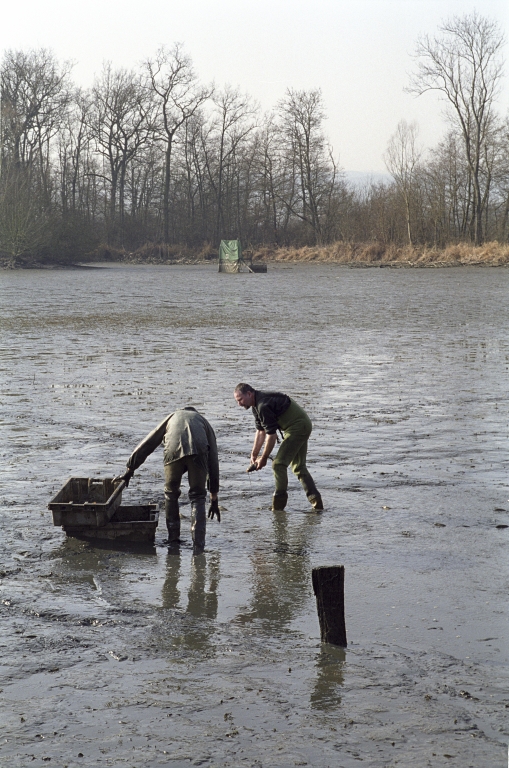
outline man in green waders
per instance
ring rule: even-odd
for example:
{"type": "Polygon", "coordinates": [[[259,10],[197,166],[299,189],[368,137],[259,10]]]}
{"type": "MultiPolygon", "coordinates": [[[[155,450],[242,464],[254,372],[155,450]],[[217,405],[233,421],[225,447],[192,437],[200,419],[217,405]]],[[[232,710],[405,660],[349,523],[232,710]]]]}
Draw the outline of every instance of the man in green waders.
{"type": "Polygon", "coordinates": [[[251,457],[251,467],[255,470],[260,470],[265,466],[276,442],[278,428],[283,432],[283,439],[272,465],[275,481],[275,488],[272,507],[273,511],[285,510],[288,498],[288,480],[287,469],[289,465],[301,483],[314,511],[319,512],[323,511],[322,499],[306,466],[306,459],[308,440],[312,430],[312,424],[306,412],[293,400],[288,395],[278,392],[259,391],[245,383],[239,383],[235,389],[234,396],[238,404],[245,409],[251,408],[255,419],[256,432],[251,457]],[[263,445],[263,452],[259,455],[263,445]]]}

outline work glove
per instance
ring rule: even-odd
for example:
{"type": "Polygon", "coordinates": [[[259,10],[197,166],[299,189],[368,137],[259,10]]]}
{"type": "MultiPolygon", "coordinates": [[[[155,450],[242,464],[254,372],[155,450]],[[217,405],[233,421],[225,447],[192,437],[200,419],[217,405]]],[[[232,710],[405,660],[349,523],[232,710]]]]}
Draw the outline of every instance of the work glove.
{"type": "Polygon", "coordinates": [[[128,488],[129,483],[134,474],[134,470],[128,469],[121,477],[121,478],[125,483],[125,487],[128,488]]]}
{"type": "Polygon", "coordinates": [[[221,521],[221,517],[220,513],[218,499],[213,499],[215,500],[211,500],[208,512],[208,518],[212,520],[216,515],[219,523],[221,521]]]}

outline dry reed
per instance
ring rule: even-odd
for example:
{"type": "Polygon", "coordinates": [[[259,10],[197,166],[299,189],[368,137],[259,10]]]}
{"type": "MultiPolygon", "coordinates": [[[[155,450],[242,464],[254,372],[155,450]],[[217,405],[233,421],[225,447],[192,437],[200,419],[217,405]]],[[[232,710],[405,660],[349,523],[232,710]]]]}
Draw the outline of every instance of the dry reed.
{"type": "Polygon", "coordinates": [[[254,252],[254,259],[258,261],[336,263],[357,266],[396,266],[429,267],[471,265],[500,266],[509,265],[509,245],[503,245],[497,242],[492,242],[479,246],[463,243],[454,244],[443,248],[420,246],[401,246],[376,242],[360,243],[335,242],[329,245],[319,246],[308,246],[300,248],[286,247],[257,247],[254,252]]]}
{"type": "MultiPolygon", "coordinates": [[[[253,260],[257,262],[332,263],[362,267],[390,266],[397,267],[444,267],[474,265],[493,266],[509,266],[509,245],[492,242],[479,246],[463,243],[452,244],[442,248],[423,246],[401,246],[377,242],[361,243],[339,241],[323,246],[288,247],[260,246],[252,249],[253,260]]],[[[175,264],[185,264],[209,262],[217,258],[217,252],[208,241],[200,247],[193,248],[185,245],[171,245],[149,242],[132,252],[127,252],[122,249],[104,245],[100,246],[88,257],[96,261],[120,261],[130,263],[175,264]]]]}

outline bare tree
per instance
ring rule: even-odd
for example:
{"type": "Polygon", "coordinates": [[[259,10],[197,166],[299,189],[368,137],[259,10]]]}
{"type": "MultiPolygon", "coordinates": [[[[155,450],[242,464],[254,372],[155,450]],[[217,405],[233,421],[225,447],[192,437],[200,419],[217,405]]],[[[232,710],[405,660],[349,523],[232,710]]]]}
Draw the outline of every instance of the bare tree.
{"type": "MultiPolygon", "coordinates": [[[[2,165],[10,167],[11,175],[15,170],[31,168],[30,181],[39,187],[39,203],[46,206],[50,204],[50,181],[52,142],[65,116],[70,98],[70,88],[68,78],[72,65],[67,62],[60,66],[51,52],[45,49],[24,51],[9,50],[5,53],[0,72],[2,136],[2,165]]],[[[25,174],[23,185],[28,180],[25,174]]]]}
{"type": "Polygon", "coordinates": [[[418,126],[415,122],[409,124],[403,119],[398,125],[395,133],[391,137],[384,158],[387,168],[394,179],[404,201],[407,232],[409,245],[413,244],[411,220],[411,208],[417,171],[421,156],[421,152],[417,145],[418,126]]]}
{"type": "Polygon", "coordinates": [[[0,182],[0,251],[9,256],[9,263],[10,267],[16,267],[24,256],[29,258],[49,241],[48,222],[45,213],[40,209],[39,202],[33,192],[29,169],[20,169],[12,165],[8,168],[4,168],[0,182]]]}
{"type": "Polygon", "coordinates": [[[484,166],[486,175],[484,184],[487,197],[485,207],[485,227],[490,237],[494,237],[503,242],[508,240],[507,228],[509,221],[509,116],[498,124],[497,124],[487,149],[484,166]]]}
{"type": "Polygon", "coordinates": [[[211,143],[212,126],[204,117],[200,111],[190,121],[186,122],[184,150],[184,164],[183,169],[186,180],[188,205],[188,225],[190,229],[190,239],[196,242],[210,241],[214,238],[215,224],[214,210],[215,200],[215,191],[212,187],[209,176],[210,160],[208,148],[211,143]]]}
{"type": "Polygon", "coordinates": [[[159,136],[165,144],[165,155],[163,189],[163,238],[165,243],[170,242],[170,192],[172,155],[174,142],[177,132],[197,111],[203,102],[209,99],[214,89],[198,86],[191,60],[184,52],[180,44],[176,44],[170,50],[165,47],[160,48],[154,60],[148,60],[145,64],[151,88],[157,98],[160,115],[160,123],[159,136]]]}
{"type": "Polygon", "coordinates": [[[278,169],[278,129],[275,116],[271,114],[266,117],[257,139],[258,174],[259,204],[261,210],[259,216],[262,222],[262,236],[267,234],[270,241],[279,245],[281,224],[288,220],[289,212],[286,206],[281,205],[278,193],[278,180],[280,176],[278,169]]]}
{"type": "Polygon", "coordinates": [[[128,166],[153,135],[153,108],[149,92],[138,75],[125,69],[113,70],[110,63],[105,63],[101,77],[93,85],[93,94],[92,129],[97,148],[105,163],[105,179],[109,184],[109,221],[114,223],[117,207],[122,225],[125,213],[125,191],[128,166]]]}
{"type": "Polygon", "coordinates": [[[90,128],[92,103],[91,94],[78,88],[74,90],[69,108],[61,125],[58,136],[59,176],[59,185],[62,211],[65,215],[68,211],[75,213],[83,204],[83,194],[88,182],[87,175],[89,174],[92,161],[91,156],[92,134],[90,128]]]}
{"type": "Polygon", "coordinates": [[[282,146],[286,167],[292,169],[292,180],[285,193],[284,202],[293,215],[310,227],[316,243],[320,244],[325,239],[325,223],[330,209],[330,205],[337,183],[338,169],[323,133],[323,122],[325,118],[321,91],[317,89],[309,91],[296,91],[288,88],[285,98],[278,105],[282,146]]]}
{"type": "Polygon", "coordinates": [[[448,115],[461,132],[472,185],[472,198],[470,222],[471,237],[477,245],[483,241],[483,217],[485,201],[484,191],[481,187],[481,169],[494,119],[494,108],[503,66],[501,51],[504,41],[504,36],[498,24],[474,12],[462,17],[454,17],[440,28],[440,36],[433,37],[425,36],[418,41],[417,50],[418,69],[408,90],[420,94],[430,90],[437,90],[448,102],[448,115]]]}
{"type": "MultiPolygon", "coordinates": [[[[254,117],[256,110],[249,97],[241,94],[237,89],[227,86],[213,98],[216,109],[212,129],[209,134],[209,150],[207,154],[207,168],[209,179],[215,194],[216,202],[216,213],[215,240],[217,244],[225,230],[225,187],[233,176],[226,171],[233,171],[236,158],[255,126],[254,117]]],[[[235,236],[231,231],[229,236],[235,236]]]]}

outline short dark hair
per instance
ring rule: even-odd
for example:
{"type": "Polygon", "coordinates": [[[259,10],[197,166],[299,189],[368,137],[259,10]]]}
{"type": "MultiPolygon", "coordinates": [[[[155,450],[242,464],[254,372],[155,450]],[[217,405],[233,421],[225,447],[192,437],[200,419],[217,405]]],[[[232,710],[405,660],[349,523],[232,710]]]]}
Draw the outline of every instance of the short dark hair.
{"type": "Polygon", "coordinates": [[[235,388],[235,393],[244,394],[248,393],[249,392],[255,392],[254,388],[250,385],[246,383],[239,383],[235,388]]]}

